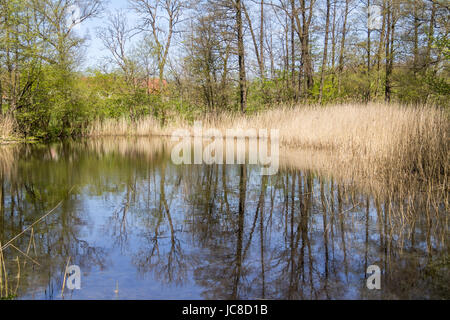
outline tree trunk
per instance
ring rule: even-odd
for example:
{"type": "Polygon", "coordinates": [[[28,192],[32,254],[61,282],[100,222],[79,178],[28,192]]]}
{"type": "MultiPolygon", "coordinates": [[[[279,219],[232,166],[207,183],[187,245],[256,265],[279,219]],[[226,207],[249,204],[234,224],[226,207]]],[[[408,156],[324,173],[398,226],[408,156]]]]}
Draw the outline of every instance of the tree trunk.
{"type": "Polygon", "coordinates": [[[335,68],[336,48],[336,8],[337,0],[334,0],[333,13],[332,29],[331,33],[332,37],[331,41],[332,43],[331,56],[331,61],[332,79],[332,83],[334,87],[335,77],[335,68]]]}
{"type": "Polygon", "coordinates": [[[319,103],[322,103],[323,96],[324,78],[324,71],[326,67],[327,61],[328,41],[329,22],[330,18],[330,0],[327,0],[326,19],[325,32],[324,49],[322,65],[321,74],[320,92],[319,95],[319,103]]]}
{"type": "Polygon", "coordinates": [[[263,72],[262,58],[260,54],[259,45],[257,41],[251,19],[246,8],[244,4],[241,4],[244,14],[248,22],[248,26],[251,34],[252,40],[254,47],[256,57],[259,68],[260,78],[262,79],[264,71],[263,72]]]}
{"type": "Polygon", "coordinates": [[[416,77],[418,69],[419,53],[418,45],[419,39],[419,26],[418,5],[418,0],[414,0],[413,9],[414,29],[413,50],[413,54],[414,58],[413,63],[413,69],[414,77],[416,77]]]}
{"type": "Polygon", "coordinates": [[[259,47],[260,51],[260,75],[262,80],[264,80],[265,76],[265,70],[264,63],[265,65],[264,54],[264,0],[261,0],[260,7],[260,43],[259,47]]]}
{"type": "Polygon", "coordinates": [[[386,23],[386,0],[383,0],[382,5],[382,24],[380,32],[379,42],[377,52],[377,84],[375,94],[375,96],[378,96],[378,91],[381,90],[382,85],[381,74],[380,75],[381,64],[383,49],[385,45],[386,23]]]}
{"type": "Polygon", "coordinates": [[[339,58],[338,69],[338,92],[340,95],[341,89],[341,79],[343,68],[344,57],[345,47],[345,43],[347,28],[347,21],[349,9],[349,1],[351,0],[346,0],[345,4],[344,17],[341,41],[339,58]]]}
{"type": "MultiPolygon", "coordinates": [[[[371,81],[370,77],[371,67],[371,30],[370,25],[368,22],[367,34],[367,90],[365,99],[368,103],[371,99],[371,81]]],[[[367,3],[368,17],[368,21],[369,23],[371,17],[370,14],[370,0],[368,0],[367,3]]]]}
{"type": "Polygon", "coordinates": [[[432,4],[430,23],[428,33],[428,38],[426,56],[426,65],[427,69],[428,67],[431,62],[431,50],[433,41],[434,33],[434,29],[436,10],[436,4],[434,1],[432,4]]]}
{"type": "Polygon", "coordinates": [[[246,79],[244,49],[243,23],[242,20],[242,11],[241,0],[236,0],[236,23],[237,31],[238,49],[239,71],[239,80],[240,100],[240,104],[241,112],[244,113],[246,112],[247,97],[246,96],[246,79]]]}
{"type": "Polygon", "coordinates": [[[291,85],[293,90],[295,90],[295,37],[294,39],[295,31],[294,23],[295,5],[295,0],[291,0],[291,7],[290,26],[291,30],[290,28],[291,54],[291,85]]]}
{"type": "Polygon", "coordinates": [[[311,53],[310,38],[310,34],[309,32],[312,18],[313,14],[313,6],[315,2],[314,0],[311,0],[309,10],[308,18],[307,18],[305,26],[306,26],[305,31],[305,40],[306,48],[305,46],[306,54],[306,65],[307,75],[306,73],[307,79],[307,87],[308,91],[313,88],[314,82],[313,75],[312,60],[311,53]]]}
{"type": "Polygon", "coordinates": [[[391,49],[392,39],[393,34],[392,33],[392,28],[393,24],[391,20],[393,20],[392,13],[392,5],[391,0],[387,0],[386,12],[387,18],[386,44],[386,63],[385,67],[386,71],[385,80],[385,101],[390,103],[391,97],[391,81],[392,65],[391,63],[392,59],[391,54],[392,50],[391,49]]]}

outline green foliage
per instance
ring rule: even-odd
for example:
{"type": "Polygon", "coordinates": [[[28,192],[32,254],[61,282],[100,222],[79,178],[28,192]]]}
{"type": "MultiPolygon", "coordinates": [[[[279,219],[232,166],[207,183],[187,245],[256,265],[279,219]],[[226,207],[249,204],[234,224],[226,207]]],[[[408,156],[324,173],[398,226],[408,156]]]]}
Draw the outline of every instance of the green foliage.
{"type": "MultiPolygon", "coordinates": [[[[324,77],[324,82],[322,102],[324,104],[329,103],[335,101],[338,97],[338,89],[335,80],[335,76],[334,78],[332,75],[324,77]]],[[[320,84],[320,79],[318,78],[315,82],[313,87],[310,93],[312,102],[319,102],[320,84]]]]}
{"type": "Polygon", "coordinates": [[[81,90],[76,83],[76,75],[66,70],[51,66],[45,66],[39,76],[35,81],[31,90],[32,98],[27,104],[22,105],[20,109],[16,111],[16,117],[19,125],[23,132],[27,136],[35,136],[39,138],[49,138],[73,136],[80,133],[83,127],[83,124],[89,113],[88,106],[84,98],[81,90]]]}
{"type": "MultiPolygon", "coordinates": [[[[76,71],[84,38],[66,25],[67,9],[57,1],[8,0],[0,2],[0,112],[13,116],[21,133],[28,138],[49,139],[81,135],[91,122],[98,119],[123,118],[136,121],[143,117],[152,116],[164,123],[172,117],[184,118],[191,122],[201,113],[240,112],[239,80],[232,25],[223,25],[228,18],[214,11],[214,15],[200,13],[183,42],[186,53],[182,52],[177,64],[166,69],[171,71],[167,85],[159,91],[144,84],[155,74],[162,76],[162,49],[151,34],[141,38],[138,43],[121,42],[123,51],[114,57],[116,71],[89,70],[82,74],[76,71]]],[[[450,55],[450,42],[443,28],[433,27],[430,22],[425,21],[419,29],[414,51],[411,44],[415,41],[396,27],[392,73],[390,77],[391,101],[410,104],[429,104],[448,107],[450,99],[449,65],[450,55]],[[402,45],[406,46],[401,50],[397,49],[402,45]]],[[[280,47],[271,52],[270,69],[265,78],[255,77],[251,62],[251,50],[247,49],[247,113],[253,113],[281,104],[305,104],[318,103],[319,99],[321,69],[316,69],[324,54],[318,36],[310,39],[311,68],[307,68],[307,64],[299,41],[295,42],[297,50],[293,61],[288,52],[281,51],[285,56],[274,56],[280,47]]],[[[371,61],[372,65],[368,73],[366,40],[350,34],[349,43],[345,44],[342,66],[337,67],[339,48],[335,48],[334,62],[328,55],[329,64],[325,71],[322,103],[384,101],[387,59],[384,55],[384,44],[377,43],[377,37],[372,38],[371,61]]],[[[437,11],[434,25],[442,26],[446,17],[437,11]]],[[[95,0],[83,3],[84,9],[95,9],[95,0]]],[[[407,11],[397,24],[408,23],[407,11]]],[[[110,44],[117,43],[117,31],[110,44]]],[[[266,70],[270,61],[265,56],[266,70]]]]}
{"type": "Polygon", "coordinates": [[[447,78],[432,71],[414,74],[411,70],[398,70],[395,75],[395,79],[398,84],[397,97],[402,103],[413,104],[431,104],[443,107],[449,107],[450,89],[450,83],[447,78]]]}
{"type": "Polygon", "coordinates": [[[434,39],[434,47],[438,49],[440,53],[442,53],[444,57],[446,60],[450,60],[450,40],[447,35],[440,35],[434,39]]]}

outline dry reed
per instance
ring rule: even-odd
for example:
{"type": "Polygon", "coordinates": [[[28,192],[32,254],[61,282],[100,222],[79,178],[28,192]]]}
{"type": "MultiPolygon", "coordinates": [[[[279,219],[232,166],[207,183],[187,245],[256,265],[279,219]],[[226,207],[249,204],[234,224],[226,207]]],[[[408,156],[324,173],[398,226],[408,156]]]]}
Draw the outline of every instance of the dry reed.
{"type": "MultiPolygon", "coordinates": [[[[224,135],[226,129],[280,129],[280,146],[298,150],[302,149],[325,150],[330,151],[338,160],[340,168],[344,165],[352,167],[358,174],[366,178],[386,179],[405,178],[412,173],[423,181],[433,180],[433,187],[448,188],[449,152],[448,135],[450,127],[449,116],[445,111],[430,107],[408,107],[396,105],[377,104],[361,105],[348,104],[331,106],[285,107],[264,111],[257,114],[245,116],[233,114],[222,114],[214,117],[206,116],[200,119],[204,129],[211,128],[220,129],[224,135]]],[[[89,128],[87,136],[169,136],[178,128],[190,129],[193,125],[180,118],[175,118],[164,126],[153,118],[145,118],[133,123],[124,119],[100,121],[94,122],[89,128]]]]}

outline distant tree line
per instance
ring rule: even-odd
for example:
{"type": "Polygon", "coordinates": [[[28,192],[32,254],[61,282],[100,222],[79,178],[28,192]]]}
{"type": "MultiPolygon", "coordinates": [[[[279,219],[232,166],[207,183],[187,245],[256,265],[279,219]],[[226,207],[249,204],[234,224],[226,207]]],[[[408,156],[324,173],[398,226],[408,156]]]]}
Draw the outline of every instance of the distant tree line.
{"type": "Polygon", "coordinates": [[[127,117],[132,121],[150,114],[163,122],[175,114],[193,118],[198,113],[217,113],[225,111],[251,112],[287,103],[299,104],[380,101],[447,106],[450,95],[449,58],[450,5],[444,0],[135,0],[127,0],[128,10],[140,19],[130,22],[124,10],[111,12],[104,0],[0,0],[0,108],[2,116],[9,115],[16,119],[20,133],[40,137],[79,135],[93,119],[127,117]],[[81,69],[86,47],[91,41],[101,41],[107,55],[95,68],[81,69]],[[89,37],[78,30],[77,26],[92,18],[102,18],[105,22],[89,37]]]}

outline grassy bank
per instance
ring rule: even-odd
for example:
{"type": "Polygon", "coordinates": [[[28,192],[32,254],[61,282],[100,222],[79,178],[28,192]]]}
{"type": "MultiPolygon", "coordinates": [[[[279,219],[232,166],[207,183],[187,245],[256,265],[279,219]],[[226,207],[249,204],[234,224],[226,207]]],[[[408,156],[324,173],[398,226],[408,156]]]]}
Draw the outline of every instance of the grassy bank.
{"type": "MultiPolygon", "coordinates": [[[[350,166],[361,175],[367,178],[402,179],[412,174],[422,180],[433,181],[433,187],[446,187],[449,173],[449,151],[448,136],[450,127],[448,113],[442,110],[426,107],[407,107],[396,105],[372,104],[365,106],[350,104],[324,107],[320,106],[304,107],[284,107],[246,116],[231,114],[223,114],[217,117],[202,117],[203,128],[216,128],[224,132],[229,128],[252,128],[279,129],[281,146],[295,150],[303,149],[328,150],[337,158],[341,166],[346,165],[350,166]]],[[[125,119],[94,122],[88,129],[88,136],[170,136],[174,130],[181,128],[191,128],[192,124],[182,119],[176,118],[162,126],[159,121],[152,118],[146,118],[133,123],[125,119]]]]}

